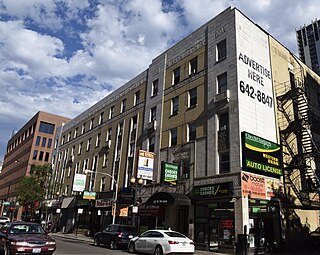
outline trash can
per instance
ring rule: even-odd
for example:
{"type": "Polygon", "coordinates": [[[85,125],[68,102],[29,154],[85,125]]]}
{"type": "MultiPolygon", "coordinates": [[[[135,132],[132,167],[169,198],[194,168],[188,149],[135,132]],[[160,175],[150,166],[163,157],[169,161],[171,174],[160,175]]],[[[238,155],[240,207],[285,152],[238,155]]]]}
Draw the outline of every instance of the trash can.
{"type": "Polygon", "coordinates": [[[238,242],[236,244],[236,255],[247,255],[248,244],[247,243],[247,235],[245,234],[238,234],[238,242]]]}

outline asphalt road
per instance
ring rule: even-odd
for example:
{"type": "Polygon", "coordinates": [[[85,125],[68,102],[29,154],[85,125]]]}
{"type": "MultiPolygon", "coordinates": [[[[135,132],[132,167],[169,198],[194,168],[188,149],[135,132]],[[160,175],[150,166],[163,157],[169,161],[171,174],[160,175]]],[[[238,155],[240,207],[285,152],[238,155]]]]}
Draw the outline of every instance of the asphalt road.
{"type": "Polygon", "coordinates": [[[81,241],[75,240],[66,239],[57,237],[53,238],[55,239],[57,247],[56,252],[55,250],[54,255],[87,255],[91,254],[98,255],[106,254],[119,255],[129,255],[129,252],[120,250],[111,250],[107,248],[103,247],[96,247],[90,244],[85,243],[81,241]]]}

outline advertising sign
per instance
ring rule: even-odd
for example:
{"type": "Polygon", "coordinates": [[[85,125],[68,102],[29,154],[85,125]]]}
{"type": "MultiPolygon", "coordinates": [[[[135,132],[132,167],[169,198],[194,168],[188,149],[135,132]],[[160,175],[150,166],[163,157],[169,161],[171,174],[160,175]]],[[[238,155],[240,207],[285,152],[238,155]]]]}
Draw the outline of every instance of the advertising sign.
{"type": "Polygon", "coordinates": [[[84,191],[83,194],[83,199],[95,200],[96,196],[96,192],[92,191],[84,191]]]}
{"type": "Polygon", "coordinates": [[[73,186],[72,190],[75,191],[81,192],[84,191],[86,182],[86,175],[84,174],[80,174],[76,173],[74,176],[73,186]]]}
{"type": "Polygon", "coordinates": [[[246,132],[242,132],[242,167],[244,170],[252,172],[269,176],[279,177],[283,175],[282,166],[282,153],[280,145],[277,144],[246,132]]]}
{"type": "Polygon", "coordinates": [[[244,196],[248,196],[251,198],[260,199],[264,199],[269,200],[277,194],[282,192],[283,187],[283,183],[278,179],[250,173],[242,171],[241,174],[241,179],[242,195],[244,196]]]}
{"type": "Polygon", "coordinates": [[[138,169],[137,174],[137,178],[141,178],[140,177],[145,180],[153,180],[153,176],[154,158],[154,153],[141,150],[139,150],[138,169]]]}
{"type": "Polygon", "coordinates": [[[162,182],[165,183],[173,185],[176,185],[178,179],[179,173],[179,165],[171,163],[163,162],[162,163],[162,182]]]}
{"type": "Polygon", "coordinates": [[[237,57],[237,74],[238,90],[240,131],[247,131],[277,143],[277,132],[275,112],[274,102],[273,85],[271,71],[269,48],[268,35],[238,11],[236,11],[236,35],[237,57]]]}
{"type": "Polygon", "coordinates": [[[219,184],[213,184],[201,186],[197,186],[193,188],[192,193],[193,198],[197,199],[202,198],[209,198],[224,197],[229,196],[231,195],[232,187],[232,183],[221,183],[219,184]]]}
{"type": "Polygon", "coordinates": [[[97,208],[108,207],[112,206],[112,204],[113,200],[109,199],[97,199],[95,202],[95,207],[97,208]]]}
{"type": "Polygon", "coordinates": [[[242,196],[259,199],[266,199],[266,180],[264,176],[257,175],[245,172],[241,172],[241,180],[242,196]]]}

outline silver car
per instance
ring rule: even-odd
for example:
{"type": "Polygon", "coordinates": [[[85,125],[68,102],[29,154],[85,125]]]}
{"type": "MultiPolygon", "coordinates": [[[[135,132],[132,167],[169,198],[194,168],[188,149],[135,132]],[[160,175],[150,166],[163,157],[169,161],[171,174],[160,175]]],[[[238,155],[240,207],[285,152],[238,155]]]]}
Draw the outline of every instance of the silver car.
{"type": "Polygon", "coordinates": [[[0,219],[0,224],[2,225],[8,222],[10,222],[10,218],[9,217],[1,216],[0,219]]]}

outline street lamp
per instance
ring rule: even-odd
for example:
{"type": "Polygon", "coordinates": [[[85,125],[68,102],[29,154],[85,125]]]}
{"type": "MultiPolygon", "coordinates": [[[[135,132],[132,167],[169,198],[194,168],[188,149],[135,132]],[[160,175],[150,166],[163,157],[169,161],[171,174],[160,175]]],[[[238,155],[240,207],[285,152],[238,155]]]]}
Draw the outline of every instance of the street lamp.
{"type": "Polygon", "coordinates": [[[115,192],[115,197],[113,203],[113,213],[112,224],[115,224],[116,208],[117,204],[118,190],[118,183],[116,179],[111,175],[107,173],[97,172],[90,170],[86,169],[88,170],[84,170],[85,175],[86,174],[91,173],[99,174],[107,176],[111,178],[115,184],[116,189],[115,192]]]}
{"type": "Polygon", "coordinates": [[[141,177],[138,179],[136,179],[133,175],[130,179],[130,182],[134,189],[134,201],[132,213],[134,213],[134,217],[135,216],[133,221],[133,225],[136,227],[137,226],[136,221],[137,205],[137,193],[138,189],[143,183],[143,179],[141,177]]]}

